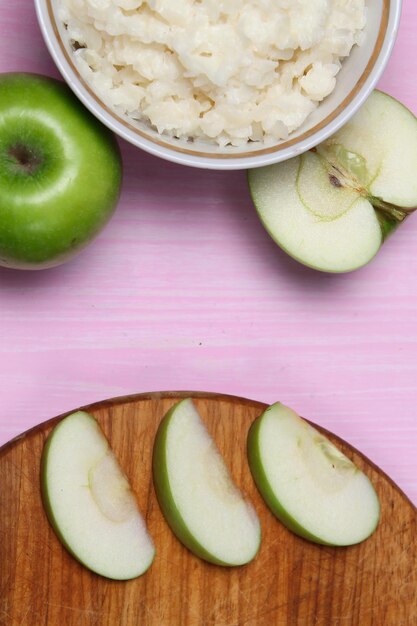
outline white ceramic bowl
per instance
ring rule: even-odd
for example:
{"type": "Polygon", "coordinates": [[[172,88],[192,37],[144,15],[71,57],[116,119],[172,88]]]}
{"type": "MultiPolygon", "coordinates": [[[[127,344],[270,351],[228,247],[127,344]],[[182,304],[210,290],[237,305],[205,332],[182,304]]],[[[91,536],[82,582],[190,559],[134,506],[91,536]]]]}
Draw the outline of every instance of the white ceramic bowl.
{"type": "Polygon", "coordinates": [[[392,51],[398,28],[401,10],[401,0],[367,0],[368,17],[364,44],[360,47],[355,47],[345,61],[337,77],[337,84],[333,93],[323,101],[298,130],[290,135],[290,139],[262,148],[256,142],[242,148],[221,148],[196,141],[192,143],[169,138],[159,134],[144,123],[136,122],[113,111],[98,98],[80,75],[73,61],[73,53],[65,35],[64,26],[58,21],[56,8],[61,0],[35,0],[38,19],[46,44],[59,70],[70,87],[87,108],[110,129],[134,145],[152,154],[177,163],[197,167],[215,169],[242,169],[267,165],[293,157],[319,144],[345,124],[364,102],[374,88],[384,69],[392,51]]]}

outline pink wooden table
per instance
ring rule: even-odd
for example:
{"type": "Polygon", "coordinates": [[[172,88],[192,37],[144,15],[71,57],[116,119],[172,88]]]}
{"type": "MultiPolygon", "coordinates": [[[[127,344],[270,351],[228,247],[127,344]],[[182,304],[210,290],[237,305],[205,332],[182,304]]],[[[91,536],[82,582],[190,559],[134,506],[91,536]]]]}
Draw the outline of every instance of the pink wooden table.
{"type": "MultiPolygon", "coordinates": [[[[400,228],[369,267],[347,276],[320,275],[297,264],[277,249],[259,224],[247,192],[244,172],[225,173],[193,170],[163,162],[123,143],[125,178],[121,201],[116,216],[95,243],[75,261],[60,268],[38,273],[0,270],[0,443],[43,420],[86,403],[112,396],[155,390],[194,389],[236,394],[267,402],[282,401],[351,442],[387,472],[417,504],[417,215],[400,228]]],[[[30,71],[58,76],[39,33],[31,0],[0,0],[0,71],[30,71]]],[[[405,0],[401,27],[395,51],[380,86],[417,112],[417,5],[414,0],[405,0]]]]}

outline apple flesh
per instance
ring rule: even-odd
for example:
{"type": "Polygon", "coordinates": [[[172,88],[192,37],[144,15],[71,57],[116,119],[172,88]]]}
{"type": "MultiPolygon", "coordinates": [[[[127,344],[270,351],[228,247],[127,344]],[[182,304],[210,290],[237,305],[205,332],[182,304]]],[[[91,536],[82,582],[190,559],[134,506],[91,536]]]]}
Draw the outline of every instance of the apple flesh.
{"type": "Polygon", "coordinates": [[[85,109],[66,85],[54,79],[31,74],[10,73],[0,75],[0,265],[18,269],[40,269],[56,266],[70,259],[87,245],[101,230],[111,217],[119,197],[122,173],[120,153],[113,134],[85,109]]]}
{"type": "Polygon", "coordinates": [[[73,556],[89,569],[100,575],[117,580],[131,579],[144,573],[152,563],[155,551],[131,488],[96,420],[87,413],[77,412],[65,418],[53,429],[46,442],[42,456],[41,479],[42,495],[48,517],[60,540],[73,556]]]}
{"type": "Polygon", "coordinates": [[[316,269],[329,272],[347,272],[363,266],[373,258],[386,238],[417,206],[417,118],[407,109],[392,97],[375,90],[359,112],[337,133],[313,150],[282,163],[249,171],[248,178],[251,195],[262,222],[274,240],[290,255],[302,263],[316,269]]]}
{"type": "Polygon", "coordinates": [[[276,403],[267,409],[251,426],[248,437],[248,457],[251,471],[258,489],[271,510],[284,525],[299,536],[323,545],[344,546],[358,543],[369,537],[375,530],[379,521],[380,509],[378,497],[369,479],[335,446],[312,426],[286,406],[276,403]]]}
{"type": "Polygon", "coordinates": [[[178,403],[169,411],[160,424],[155,441],[153,457],[153,475],[156,494],[165,518],[178,539],[198,557],[219,565],[234,566],[246,564],[254,558],[260,546],[260,524],[252,505],[244,498],[234,483],[221,455],[191,400],[187,399],[178,403]]]}

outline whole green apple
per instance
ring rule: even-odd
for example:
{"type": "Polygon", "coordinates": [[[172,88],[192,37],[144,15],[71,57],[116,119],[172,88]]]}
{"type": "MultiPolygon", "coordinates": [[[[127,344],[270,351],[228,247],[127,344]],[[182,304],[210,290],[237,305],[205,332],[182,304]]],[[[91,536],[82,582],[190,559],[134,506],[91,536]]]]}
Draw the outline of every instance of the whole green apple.
{"type": "Polygon", "coordinates": [[[122,174],[121,158],[117,143],[112,133],[85,109],[65,84],[54,79],[26,73],[7,73],[0,76],[0,265],[20,269],[42,269],[62,264],[84,248],[100,231],[111,217],[119,197],[122,174]]]}

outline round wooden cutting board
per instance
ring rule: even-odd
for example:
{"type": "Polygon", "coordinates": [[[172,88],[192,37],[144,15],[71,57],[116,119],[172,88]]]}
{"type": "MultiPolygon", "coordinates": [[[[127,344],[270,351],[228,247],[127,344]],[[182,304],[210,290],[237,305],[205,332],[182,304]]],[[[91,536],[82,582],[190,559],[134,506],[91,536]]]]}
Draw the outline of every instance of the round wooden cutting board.
{"type": "Polygon", "coordinates": [[[344,626],[416,626],[417,619],[417,510],[391,480],[358,452],[334,436],[330,436],[369,476],[377,489],[382,505],[381,523],[373,536],[363,544],[347,548],[329,548],[308,543],[289,532],[272,516],[256,490],[246,460],[246,437],[250,423],[266,408],[263,404],[229,396],[189,392],[140,395],[101,402],[86,409],[98,419],[138,496],[139,503],[156,546],[157,554],[153,565],[141,578],[126,582],[115,582],[99,577],[84,568],[66,552],[51,529],[42,507],[39,480],[40,459],[46,436],[61,417],[40,425],[0,449],[0,624],[6,626],[344,626]],[[228,569],[208,564],[195,557],[177,541],[162,517],[151,481],[151,461],[153,441],[158,424],[165,413],[177,400],[184,397],[192,397],[225,458],[236,482],[254,503],[262,524],[262,546],[256,559],[246,567],[228,569]]]}

